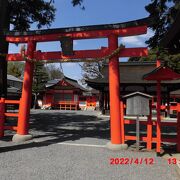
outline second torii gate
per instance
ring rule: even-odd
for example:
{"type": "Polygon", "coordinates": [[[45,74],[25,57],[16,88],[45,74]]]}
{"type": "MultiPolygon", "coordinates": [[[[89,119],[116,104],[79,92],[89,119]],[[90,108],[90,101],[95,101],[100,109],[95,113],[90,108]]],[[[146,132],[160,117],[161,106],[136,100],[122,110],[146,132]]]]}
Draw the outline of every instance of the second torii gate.
{"type": "Polygon", "coordinates": [[[147,48],[121,48],[117,53],[113,54],[118,48],[118,37],[133,36],[137,35],[146,34],[147,30],[147,24],[149,23],[149,19],[145,18],[139,20],[123,23],[103,25],[85,26],[69,28],[65,28],[45,30],[34,31],[24,32],[10,32],[6,33],[6,40],[11,43],[27,43],[27,50],[23,56],[21,53],[15,54],[7,54],[7,61],[22,61],[26,60],[24,72],[24,78],[22,91],[22,95],[20,104],[18,121],[17,134],[13,138],[14,141],[22,141],[30,139],[32,137],[28,133],[29,122],[30,108],[32,93],[32,84],[33,78],[34,60],[38,61],[42,60],[46,60],[50,62],[54,62],[54,60],[58,60],[60,62],[64,62],[70,59],[74,62],[78,59],[86,59],[86,62],[88,62],[88,58],[97,58],[101,59],[109,56],[109,73],[110,105],[110,121],[111,137],[111,141],[108,145],[109,148],[114,149],[122,149],[122,144],[124,143],[122,139],[122,133],[121,135],[123,129],[120,116],[120,91],[119,68],[119,57],[130,57],[147,56],[147,48]],[[73,43],[73,40],[87,39],[108,38],[108,47],[104,47],[100,49],[88,50],[83,50],[73,51],[73,54],[67,55],[61,51],[51,52],[44,52],[36,51],[36,44],[39,42],[58,41],[62,38],[69,38],[73,43]]]}

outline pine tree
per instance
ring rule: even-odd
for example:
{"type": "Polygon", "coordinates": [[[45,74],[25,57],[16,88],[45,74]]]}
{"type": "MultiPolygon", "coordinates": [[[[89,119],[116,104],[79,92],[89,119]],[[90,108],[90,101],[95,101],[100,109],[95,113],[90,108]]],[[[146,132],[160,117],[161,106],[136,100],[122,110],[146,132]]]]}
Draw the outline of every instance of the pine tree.
{"type": "Polygon", "coordinates": [[[154,32],[154,36],[150,38],[147,42],[148,46],[152,48],[156,48],[163,37],[170,27],[174,22],[176,18],[177,13],[180,9],[180,1],[178,0],[150,0],[153,2],[151,3],[144,8],[150,13],[150,14],[154,19],[153,25],[152,23],[150,26],[150,27],[154,32]]]}
{"type": "Polygon", "coordinates": [[[180,73],[180,53],[178,54],[172,54],[174,55],[169,54],[167,50],[156,48],[152,49],[149,49],[148,54],[148,56],[146,57],[133,57],[129,58],[128,62],[135,62],[139,61],[141,62],[145,61],[143,62],[150,61],[156,61],[157,59],[161,60],[164,64],[170,67],[175,71],[179,73],[180,73]]]}
{"type": "MultiPolygon", "coordinates": [[[[22,31],[26,31],[30,28],[31,24],[35,23],[37,24],[37,28],[41,28],[43,26],[47,26],[49,27],[54,20],[55,16],[55,12],[56,10],[54,6],[54,0],[4,0],[0,0],[0,88],[0,97],[6,97],[7,91],[7,63],[4,54],[8,54],[8,44],[5,39],[4,33],[10,30],[10,25],[12,26],[14,30],[22,31]]],[[[71,1],[73,5],[74,6],[79,5],[83,8],[82,4],[83,0],[73,0],[71,1]]]]}
{"type": "Polygon", "coordinates": [[[180,73],[180,63],[179,58],[180,60],[180,54],[172,54],[174,55],[169,54],[167,50],[166,50],[162,47],[159,46],[160,42],[166,33],[174,22],[177,16],[178,11],[180,11],[180,1],[178,0],[151,0],[152,2],[144,8],[150,13],[150,14],[154,19],[154,23],[150,25],[150,27],[154,32],[154,36],[149,39],[149,40],[145,42],[149,45],[150,49],[147,57],[135,57],[129,58],[129,61],[155,61],[158,59],[162,60],[167,65],[176,71],[180,73]]]}
{"type": "Polygon", "coordinates": [[[50,80],[57,79],[61,79],[64,75],[62,71],[63,70],[59,68],[55,65],[50,64],[50,66],[49,64],[46,68],[47,73],[48,71],[48,79],[50,80]]]}
{"type": "Polygon", "coordinates": [[[24,68],[24,63],[22,62],[8,62],[8,66],[7,73],[16,77],[19,78],[23,76],[24,68]]]}
{"type": "Polygon", "coordinates": [[[41,93],[45,90],[45,84],[47,83],[48,79],[48,74],[46,70],[46,68],[45,68],[43,63],[39,61],[40,62],[37,62],[35,63],[34,72],[33,84],[32,89],[35,96],[34,101],[34,108],[36,108],[38,96],[41,93]]]}

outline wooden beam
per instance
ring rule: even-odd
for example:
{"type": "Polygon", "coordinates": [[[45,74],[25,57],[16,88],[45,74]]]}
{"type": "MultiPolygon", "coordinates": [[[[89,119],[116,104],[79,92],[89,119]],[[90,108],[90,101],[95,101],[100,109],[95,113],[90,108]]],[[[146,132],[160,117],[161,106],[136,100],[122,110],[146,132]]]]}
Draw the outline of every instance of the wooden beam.
{"type": "MultiPolygon", "coordinates": [[[[37,60],[57,60],[62,61],[66,59],[76,59],[95,58],[102,58],[110,54],[108,48],[100,48],[102,49],[88,50],[82,50],[74,51],[74,55],[72,56],[64,56],[63,57],[62,52],[58,51],[54,52],[40,52],[38,51],[34,52],[34,58],[37,60]]],[[[119,57],[133,57],[146,56],[148,55],[148,51],[147,48],[125,48],[124,50],[123,48],[119,54],[119,57]]],[[[24,60],[21,55],[21,54],[16,53],[18,54],[8,54],[7,56],[7,60],[10,61],[22,61],[24,60]]]]}
{"type": "Polygon", "coordinates": [[[113,34],[120,37],[129,36],[133,36],[137,35],[146,34],[147,32],[147,26],[143,25],[144,26],[132,27],[118,29],[106,30],[82,31],[80,32],[73,32],[49,34],[43,35],[39,34],[33,35],[21,36],[7,35],[5,40],[11,43],[26,43],[29,41],[41,42],[54,41],[59,41],[61,37],[70,37],[75,40],[82,39],[87,39],[102,38],[106,38],[112,34],[113,34]]]}

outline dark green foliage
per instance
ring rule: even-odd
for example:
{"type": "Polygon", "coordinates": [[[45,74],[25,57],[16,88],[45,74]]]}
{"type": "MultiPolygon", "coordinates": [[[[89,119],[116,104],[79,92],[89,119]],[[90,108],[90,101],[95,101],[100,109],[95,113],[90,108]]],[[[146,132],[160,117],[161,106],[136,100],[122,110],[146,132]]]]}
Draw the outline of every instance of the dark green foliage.
{"type": "Polygon", "coordinates": [[[153,2],[151,3],[144,8],[151,14],[149,15],[154,17],[154,22],[150,27],[155,33],[153,37],[148,40],[147,43],[149,46],[149,47],[153,48],[157,47],[160,41],[164,36],[164,35],[175,20],[178,10],[180,10],[180,1],[178,0],[150,0],[153,2]]]}
{"type": "MultiPolygon", "coordinates": [[[[37,27],[40,28],[45,25],[49,26],[52,21],[54,20],[55,15],[55,11],[54,4],[53,6],[54,1],[50,1],[38,0],[7,0],[7,5],[8,6],[3,8],[6,8],[8,12],[6,16],[6,24],[12,24],[14,30],[24,31],[29,29],[31,24],[35,22],[37,23],[37,27]]],[[[4,3],[2,2],[0,1],[0,3],[4,3]]],[[[5,4],[1,4],[3,5],[5,6],[5,4]]]]}
{"type": "Polygon", "coordinates": [[[178,11],[180,11],[180,1],[178,0],[151,0],[152,3],[151,3],[145,7],[146,9],[150,14],[151,17],[152,15],[155,19],[154,22],[150,27],[154,32],[154,36],[149,39],[146,43],[148,44],[150,48],[148,57],[134,58],[130,58],[129,61],[150,61],[159,59],[165,62],[165,64],[171,67],[172,68],[176,71],[180,73],[180,54],[178,54],[170,55],[166,50],[159,47],[160,42],[166,33],[174,22],[177,16],[178,11]]]}
{"type": "MultiPolygon", "coordinates": [[[[55,19],[55,15],[56,9],[54,6],[54,0],[7,0],[5,5],[4,1],[0,1],[0,4],[8,7],[3,7],[9,10],[6,16],[6,24],[13,25],[13,29],[16,30],[21,31],[25,31],[29,29],[32,23],[36,23],[38,29],[44,27],[42,26],[46,26],[49,27],[54,20],[55,19]]],[[[85,8],[82,4],[83,0],[73,0],[71,1],[74,7],[75,6],[79,5],[83,10],[85,8]]],[[[7,31],[7,28],[3,28],[6,29],[7,31]]]]}
{"type": "Polygon", "coordinates": [[[9,6],[10,14],[9,12],[10,18],[10,23],[14,26],[14,30],[24,31],[29,29],[31,24],[35,22],[37,23],[37,27],[40,28],[43,26],[50,26],[50,25],[54,20],[55,14],[55,10],[56,10],[53,4],[53,0],[52,2],[47,2],[43,0],[19,0],[13,1],[15,0],[9,0],[9,6]]]}
{"type": "Polygon", "coordinates": [[[19,78],[23,76],[24,68],[24,63],[20,62],[8,62],[8,66],[7,73],[16,77],[19,78]]]}
{"type": "Polygon", "coordinates": [[[39,61],[40,62],[36,62],[34,65],[34,71],[33,82],[32,89],[34,96],[34,108],[38,107],[37,106],[37,103],[38,97],[44,90],[45,92],[45,85],[48,80],[48,75],[43,63],[39,61]]]}
{"type": "Polygon", "coordinates": [[[180,73],[180,52],[179,54],[173,55],[169,55],[169,60],[167,61],[168,65],[169,66],[177,72],[180,73]]]}
{"type": "MultiPolygon", "coordinates": [[[[10,24],[12,24],[14,28],[12,29],[20,31],[24,31],[29,29],[32,23],[36,23],[38,29],[44,27],[42,26],[46,26],[49,27],[54,20],[55,19],[55,15],[56,9],[54,6],[54,0],[44,1],[46,0],[9,0],[9,14],[10,24]]],[[[82,4],[83,0],[73,0],[72,2],[73,6],[79,5],[83,9],[84,9],[84,5],[83,7],[82,4]]]]}
{"type": "Polygon", "coordinates": [[[46,70],[46,68],[45,68],[43,63],[39,61],[40,62],[36,62],[35,64],[34,71],[33,88],[33,92],[37,94],[38,93],[43,92],[41,91],[45,90],[45,85],[48,80],[48,74],[46,70]]]}
{"type": "Polygon", "coordinates": [[[85,8],[82,4],[84,0],[73,0],[71,1],[73,5],[73,6],[77,6],[78,4],[84,11],[85,8]]]}
{"type": "MultiPolygon", "coordinates": [[[[29,30],[32,23],[36,23],[38,29],[44,26],[45,26],[49,27],[54,20],[55,18],[55,12],[56,10],[54,6],[54,0],[0,0],[0,46],[0,54],[4,54],[8,53],[8,44],[5,39],[5,37],[2,32],[3,31],[9,31],[11,25],[12,29],[20,31],[24,31],[29,30]]],[[[0,97],[6,97],[7,91],[7,63],[5,57],[1,57],[0,66],[0,97]]],[[[83,8],[82,4],[83,0],[73,0],[71,1],[73,5],[74,6],[79,5],[83,8]]]]}
{"type": "Polygon", "coordinates": [[[180,54],[171,55],[168,53],[169,52],[163,49],[155,48],[150,50],[149,49],[148,56],[146,57],[137,57],[133,58],[135,57],[129,58],[128,62],[129,61],[133,62],[140,61],[156,61],[157,59],[161,60],[167,65],[177,72],[180,73],[180,54]]]}
{"type": "Polygon", "coordinates": [[[57,79],[61,79],[63,76],[63,72],[61,72],[61,71],[57,66],[50,64],[52,65],[48,65],[46,68],[47,73],[48,71],[48,79],[50,80],[57,79]]]}
{"type": "Polygon", "coordinates": [[[148,50],[148,56],[146,57],[130,57],[128,61],[130,62],[143,61],[156,61],[157,60],[157,56],[158,50],[159,49],[156,48],[148,50]]]}

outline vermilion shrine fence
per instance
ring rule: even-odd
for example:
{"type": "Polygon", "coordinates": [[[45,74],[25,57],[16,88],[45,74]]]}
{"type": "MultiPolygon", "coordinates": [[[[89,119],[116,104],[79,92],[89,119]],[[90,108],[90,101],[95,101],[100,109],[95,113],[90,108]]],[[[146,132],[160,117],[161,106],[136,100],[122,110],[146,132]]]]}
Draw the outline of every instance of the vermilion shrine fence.
{"type": "MultiPolygon", "coordinates": [[[[151,103],[149,105],[150,111],[150,115],[145,118],[145,119],[140,121],[140,124],[146,126],[146,135],[141,135],[140,138],[141,141],[146,142],[146,146],[147,150],[152,150],[152,144],[155,143],[156,143],[156,151],[159,152],[160,152],[160,150],[161,144],[157,145],[157,143],[159,140],[156,131],[156,135],[154,138],[153,133],[153,128],[154,126],[157,130],[157,125],[158,123],[155,116],[153,119],[152,113],[152,109],[157,109],[156,105],[155,105],[151,103]]],[[[177,152],[180,152],[180,140],[179,142],[180,136],[180,103],[178,103],[176,107],[172,106],[168,107],[161,106],[161,110],[168,110],[168,108],[173,109],[171,110],[176,110],[177,116],[177,121],[168,121],[168,119],[164,119],[163,122],[161,117],[161,128],[166,126],[167,127],[172,127],[176,128],[177,135],[175,137],[171,137],[167,138],[168,137],[160,138],[161,139],[160,143],[173,143],[177,144],[176,148],[177,152]]],[[[132,119],[125,116],[124,117],[125,106],[122,102],[121,104],[121,113],[123,125],[129,125],[136,124],[136,122],[134,118],[132,119]]],[[[123,133],[123,138],[122,136],[123,142],[124,142],[128,140],[136,140],[136,136],[134,135],[126,135],[126,133],[123,133]]],[[[123,132],[125,132],[124,130],[123,128],[123,132]]]]}

